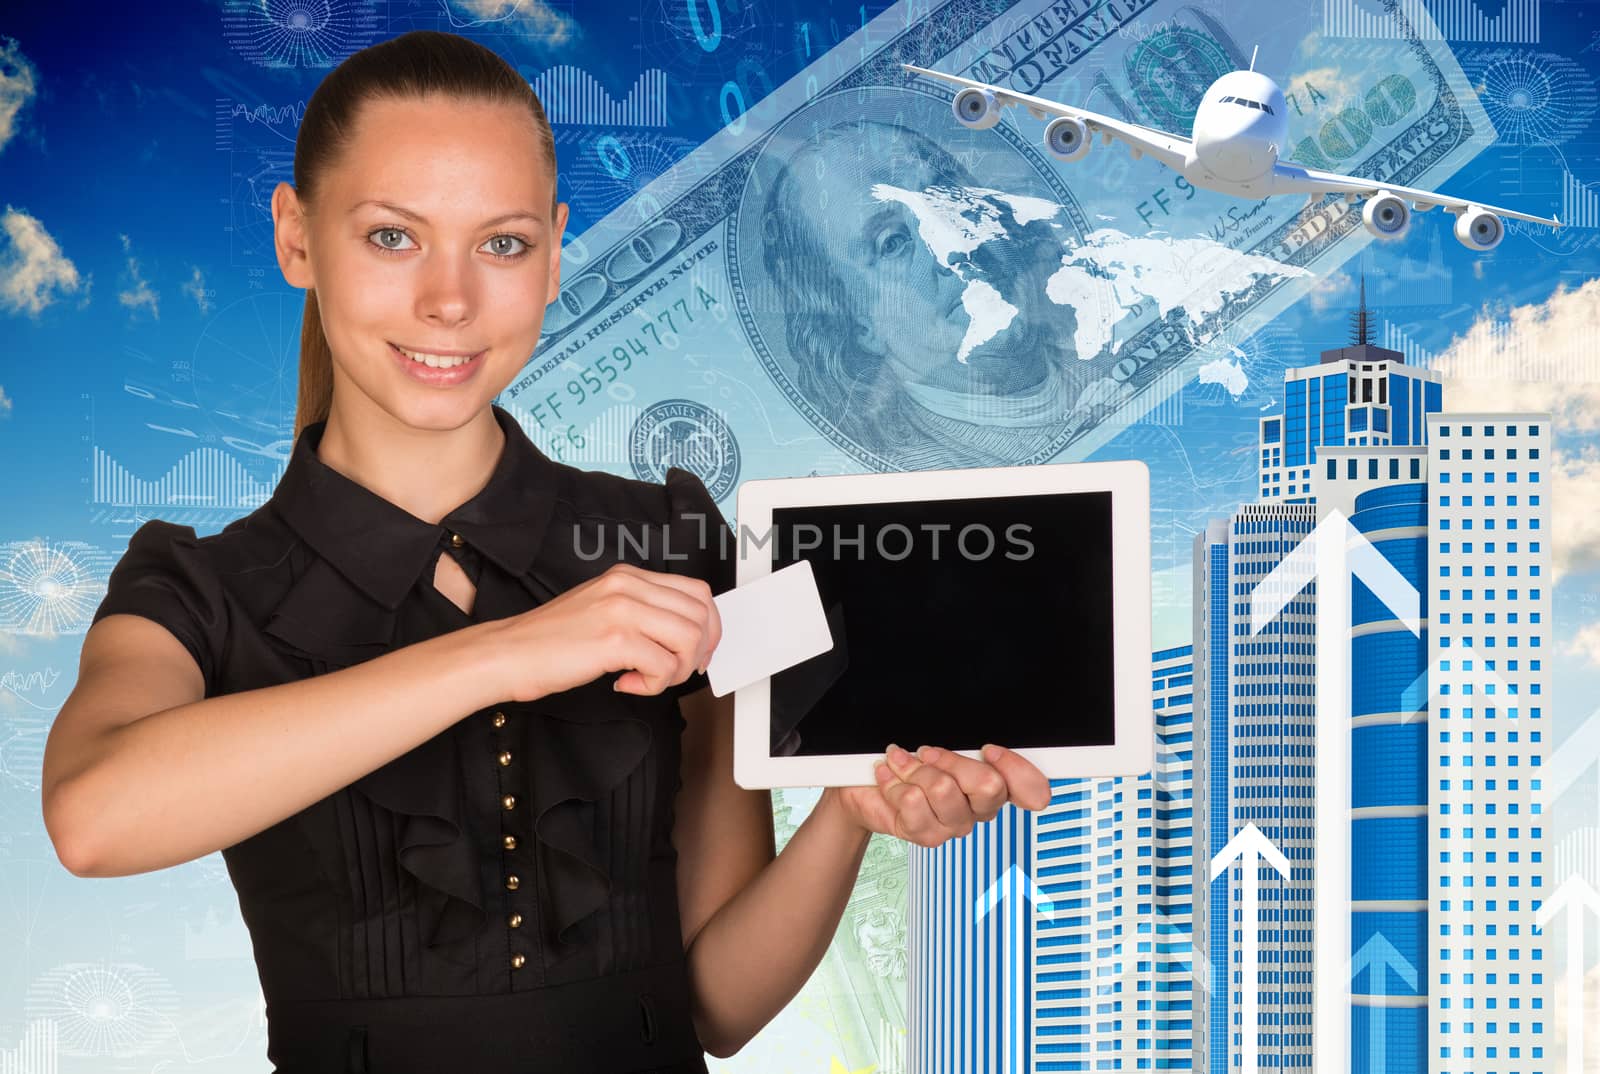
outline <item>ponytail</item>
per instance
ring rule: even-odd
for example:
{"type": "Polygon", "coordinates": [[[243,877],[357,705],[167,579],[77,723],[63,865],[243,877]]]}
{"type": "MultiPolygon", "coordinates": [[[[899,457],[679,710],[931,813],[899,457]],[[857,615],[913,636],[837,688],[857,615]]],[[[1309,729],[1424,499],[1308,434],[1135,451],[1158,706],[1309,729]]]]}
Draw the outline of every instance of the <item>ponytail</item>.
{"type": "Polygon", "coordinates": [[[293,438],[297,439],[305,426],[328,418],[331,403],[333,378],[331,349],[323,332],[315,290],[307,288],[301,331],[298,391],[293,438]]]}

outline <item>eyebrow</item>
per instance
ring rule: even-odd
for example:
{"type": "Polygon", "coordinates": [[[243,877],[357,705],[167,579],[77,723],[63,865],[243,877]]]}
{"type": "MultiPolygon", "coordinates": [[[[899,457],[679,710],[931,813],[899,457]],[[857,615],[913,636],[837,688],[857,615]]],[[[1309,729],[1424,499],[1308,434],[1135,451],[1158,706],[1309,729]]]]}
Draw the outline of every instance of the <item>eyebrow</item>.
{"type": "MultiPolygon", "coordinates": [[[[351,215],[365,206],[372,206],[384,209],[425,226],[429,222],[420,214],[394,203],[374,199],[370,199],[358,203],[350,209],[351,215]]],[[[500,215],[482,222],[479,226],[486,228],[513,220],[528,219],[543,224],[545,218],[531,212],[517,210],[500,215]]]]}

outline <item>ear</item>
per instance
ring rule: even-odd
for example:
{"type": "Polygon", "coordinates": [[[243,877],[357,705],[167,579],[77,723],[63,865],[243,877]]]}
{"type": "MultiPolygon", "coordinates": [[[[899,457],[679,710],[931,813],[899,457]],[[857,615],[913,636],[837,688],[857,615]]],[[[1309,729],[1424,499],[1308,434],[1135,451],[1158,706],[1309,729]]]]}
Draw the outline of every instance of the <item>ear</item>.
{"type": "Polygon", "coordinates": [[[273,221],[275,253],[283,276],[290,285],[302,289],[314,288],[306,240],[307,231],[306,218],[294,188],[287,182],[280,182],[274,190],[271,201],[273,221]]]}
{"type": "Polygon", "coordinates": [[[563,202],[557,204],[554,216],[554,224],[550,249],[550,267],[547,300],[547,305],[556,301],[559,296],[561,284],[560,266],[562,249],[562,242],[569,215],[569,205],[563,202]]]}

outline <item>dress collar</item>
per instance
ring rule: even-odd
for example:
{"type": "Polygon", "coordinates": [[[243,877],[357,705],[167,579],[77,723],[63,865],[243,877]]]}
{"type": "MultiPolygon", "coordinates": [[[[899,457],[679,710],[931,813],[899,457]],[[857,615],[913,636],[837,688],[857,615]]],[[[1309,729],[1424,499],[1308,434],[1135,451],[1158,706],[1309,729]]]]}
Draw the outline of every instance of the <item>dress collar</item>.
{"type": "Polygon", "coordinates": [[[454,531],[513,577],[526,574],[538,550],[557,497],[559,467],[533,444],[516,420],[497,404],[490,409],[505,435],[505,445],[487,485],[436,524],[422,520],[324,463],[316,454],[327,420],[305,425],[297,438],[288,465],[267,504],[326,562],[385,609],[394,611],[421,575],[440,541],[454,531]]]}

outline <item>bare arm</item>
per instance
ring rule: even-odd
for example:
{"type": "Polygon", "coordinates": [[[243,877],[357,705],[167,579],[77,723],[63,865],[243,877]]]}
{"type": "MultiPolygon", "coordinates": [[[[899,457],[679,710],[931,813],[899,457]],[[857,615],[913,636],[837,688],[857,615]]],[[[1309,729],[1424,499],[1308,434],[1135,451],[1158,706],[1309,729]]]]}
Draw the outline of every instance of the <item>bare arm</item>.
{"type": "Polygon", "coordinates": [[[618,688],[647,696],[685,680],[720,639],[720,622],[707,583],[619,564],[527,613],[465,627],[314,678],[204,699],[201,673],[192,656],[165,627],[136,615],[111,614],[92,626],[85,641],[79,679],[50,732],[44,766],[44,821],[63,864],[80,876],[118,876],[161,869],[234,845],[305,808],[433,737],[468,714],[501,700],[526,701],[568,689],[619,670],[618,688]]]}
{"type": "Polygon", "coordinates": [[[683,741],[683,785],[676,802],[674,840],[679,852],[678,889],[696,1032],[711,1054],[723,1059],[734,1055],[794,997],[818,966],[834,936],[858,874],[871,832],[854,824],[838,809],[830,787],[779,855],[775,854],[771,792],[741,788],[733,781],[734,697],[717,698],[704,688],[679,700],[686,722],[683,741]]]}
{"type": "Polygon", "coordinates": [[[697,933],[687,953],[697,1031],[711,1054],[724,1059],[737,1053],[793,999],[817,968],[834,937],[856,881],[872,834],[851,820],[837,800],[837,788],[829,787],[780,853],[722,907],[697,933]]]}
{"type": "MultiPolygon", "coordinates": [[[[242,841],[336,791],[428,739],[476,709],[504,699],[487,667],[488,649],[481,641],[490,624],[473,625],[322,676],[172,706],[126,722],[61,739],[53,761],[59,770],[45,793],[47,824],[63,863],[76,875],[100,877],[136,874],[179,864],[242,841]]],[[[193,660],[162,627],[137,617],[108,616],[90,632],[132,617],[138,624],[116,624],[119,631],[141,630],[141,648],[173,646],[192,674],[192,697],[202,693],[193,660]]],[[[91,643],[86,640],[86,661],[80,680],[111,687],[111,665],[105,678],[89,681],[91,643]]],[[[128,665],[116,682],[133,688],[137,671],[128,665]]],[[[70,719],[71,697],[59,719],[70,719]]]]}

